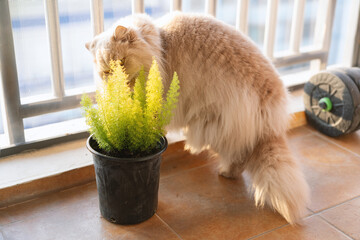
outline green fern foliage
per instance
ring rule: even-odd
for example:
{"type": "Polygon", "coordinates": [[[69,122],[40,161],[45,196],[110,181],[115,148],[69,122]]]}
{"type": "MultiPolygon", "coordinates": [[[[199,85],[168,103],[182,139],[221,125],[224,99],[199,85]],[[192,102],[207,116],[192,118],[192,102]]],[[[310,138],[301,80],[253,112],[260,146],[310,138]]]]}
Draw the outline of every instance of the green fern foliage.
{"type": "Polygon", "coordinates": [[[110,66],[111,70],[106,83],[101,90],[96,93],[97,108],[92,102],[91,98],[86,94],[82,96],[81,103],[89,130],[101,149],[111,155],[124,152],[131,155],[141,155],[153,151],[160,139],[165,133],[165,126],[170,122],[173,110],[176,108],[179,94],[179,82],[176,72],[166,95],[166,100],[163,99],[164,89],[159,69],[157,63],[154,59],[146,80],[146,74],[142,68],[135,82],[133,89],[129,88],[128,77],[125,72],[119,61],[111,61],[110,66]]]}
{"type": "Polygon", "coordinates": [[[172,112],[176,107],[178,101],[179,91],[180,86],[179,85],[179,80],[176,72],[175,71],[173,78],[172,83],[171,81],[170,87],[167,93],[166,101],[162,110],[161,117],[161,121],[160,126],[165,126],[169,124],[171,120],[172,116],[172,112]]]}

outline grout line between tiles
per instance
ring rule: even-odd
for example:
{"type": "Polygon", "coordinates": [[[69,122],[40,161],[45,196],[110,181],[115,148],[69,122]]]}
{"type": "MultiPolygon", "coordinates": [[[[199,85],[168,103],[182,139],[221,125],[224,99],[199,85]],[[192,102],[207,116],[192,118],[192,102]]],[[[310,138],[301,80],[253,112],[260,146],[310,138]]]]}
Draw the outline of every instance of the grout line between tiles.
{"type": "Polygon", "coordinates": [[[348,237],[349,239],[353,240],[355,239],[351,237],[336,226],[334,225],[326,219],[320,215],[319,216],[319,217],[331,226],[336,230],[341,233],[348,237]]]}
{"type": "Polygon", "coordinates": [[[79,185],[76,185],[69,188],[62,189],[49,192],[44,193],[36,196],[33,198],[28,199],[20,202],[16,202],[9,205],[0,207],[0,213],[3,209],[4,210],[7,208],[14,207],[14,206],[23,204],[38,200],[42,198],[50,196],[50,195],[64,192],[73,190],[74,188],[78,188],[85,187],[89,185],[94,184],[95,180],[93,181],[79,185]]]}
{"type": "Polygon", "coordinates": [[[36,197],[20,202],[14,203],[7,206],[4,206],[0,207],[0,213],[3,209],[4,210],[8,208],[13,207],[17,205],[28,203],[39,199],[44,196],[36,196],[36,197]]]}
{"type": "Polygon", "coordinates": [[[293,137],[291,137],[287,136],[288,141],[300,141],[298,140],[306,137],[307,137],[311,135],[313,135],[313,133],[311,132],[307,133],[306,133],[299,136],[293,137]]]}
{"type": "Polygon", "coordinates": [[[165,222],[156,212],[155,214],[163,224],[164,224],[176,235],[179,239],[183,240],[183,238],[171,227],[170,226],[170,225],[165,222]]]}
{"type": "Polygon", "coordinates": [[[271,229],[257,235],[253,236],[247,239],[250,240],[255,239],[262,236],[267,234],[273,231],[275,231],[279,229],[283,228],[287,226],[289,226],[289,224],[284,224],[286,225],[282,225],[278,227],[271,229]]]}
{"type": "Polygon", "coordinates": [[[317,132],[315,132],[313,133],[329,143],[331,143],[344,150],[360,158],[360,155],[345,147],[327,138],[321,134],[317,132]]]}
{"type": "MultiPolygon", "coordinates": [[[[315,216],[319,217],[327,223],[337,231],[343,234],[347,237],[352,240],[354,240],[354,239],[337,227],[331,223],[329,222],[320,215],[320,213],[314,213],[310,215],[303,218],[303,220],[307,219],[311,217],[315,217],[315,216]]],[[[281,226],[280,226],[264,232],[249,238],[246,240],[250,240],[255,239],[262,236],[274,231],[281,229],[285,227],[290,226],[290,224],[286,224],[281,226]]],[[[312,212],[311,209],[310,211],[312,212]]]]}
{"type": "MultiPolygon", "coordinates": [[[[45,212],[40,214],[35,213],[27,217],[11,221],[7,223],[0,225],[0,230],[1,228],[1,227],[5,227],[12,224],[17,223],[23,222],[24,221],[29,220],[36,217],[41,217],[54,214],[55,208],[56,207],[52,207],[52,208],[45,212]]],[[[38,198],[31,199],[27,201],[14,204],[10,206],[0,209],[0,211],[10,207],[13,207],[17,205],[24,204],[41,199],[43,197],[36,197],[38,198]]],[[[71,205],[67,204],[65,205],[58,208],[58,209],[62,210],[69,207],[71,205]]],[[[86,199],[88,202],[98,197],[97,196],[97,195],[93,197],[90,197],[86,199]]],[[[69,190],[67,189],[59,192],[57,192],[45,195],[44,197],[48,196],[52,194],[56,194],[65,191],[69,190]]],[[[0,240],[2,240],[1,237],[0,240]]]]}
{"type": "Polygon", "coordinates": [[[287,137],[287,138],[290,143],[291,141],[298,142],[307,137],[312,136],[315,134],[312,132],[310,132],[299,136],[290,138],[291,137],[287,137]]]}
{"type": "Polygon", "coordinates": [[[313,215],[318,215],[324,212],[340,206],[345,204],[353,200],[360,198],[360,196],[356,196],[354,197],[349,199],[344,201],[344,202],[339,203],[333,206],[331,206],[327,208],[321,210],[317,212],[315,212],[311,210],[309,211],[311,211],[315,214],[313,215]]]}
{"type": "MultiPolygon", "coordinates": [[[[250,238],[247,239],[250,240],[260,237],[269,233],[273,231],[275,231],[279,229],[281,229],[288,226],[292,226],[291,225],[287,223],[287,224],[282,225],[278,227],[274,228],[270,230],[268,230],[264,232],[250,238]]],[[[314,212],[309,209],[312,214],[309,215],[304,217],[301,219],[302,221],[309,218],[317,215],[318,214],[314,214],[314,212]]],[[[300,226],[302,225],[300,224],[299,224],[300,226]]]]}
{"type": "Polygon", "coordinates": [[[305,131],[306,133],[304,134],[309,134],[314,132],[310,129],[306,127],[307,125],[308,124],[300,126],[299,127],[293,128],[287,130],[287,133],[289,133],[294,130],[298,128],[302,128],[301,132],[302,131],[305,131]]]}
{"type": "Polygon", "coordinates": [[[214,161],[210,161],[212,162],[209,162],[200,166],[188,169],[175,173],[168,175],[169,176],[160,177],[160,180],[170,178],[170,177],[177,176],[177,175],[192,171],[203,167],[207,166],[211,164],[214,164],[214,161]]]}
{"type": "Polygon", "coordinates": [[[311,214],[308,216],[315,214],[314,210],[313,212],[309,207],[306,207],[309,212],[310,210],[311,214]]]}
{"type": "MultiPolygon", "coordinates": [[[[260,237],[269,233],[288,226],[292,226],[290,224],[287,224],[280,226],[264,232],[250,238],[247,239],[250,240],[260,237]]],[[[311,214],[307,216],[302,218],[302,221],[311,217],[313,217],[317,215],[317,214],[314,213],[314,212],[307,208],[312,214],[311,214]]],[[[301,224],[300,225],[301,227],[301,224]]]]}
{"type": "MultiPolygon", "coordinates": [[[[40,214],[36,214],[36,213],[24,218],[19,219],[12,221],[9,222],[2,225],[0,225],[0,230],[2,227],[6,227],[12,224],[19,223],[29,220],[30,220],[37,217],[42,217],[40,218],[46,217],[52,215],[53,215],[55,207],[52,207],[52,208],[45,212],[40,214]]],[[[59,210],[63,210],[69,207],[71,205],[67,204],[66,206],[62,206],[57,209],[59,210]]],[[[98,197],[92,197],[86,200],[89,201],[94,199],[98,197]]],[[[0,240],[2,240],[1,237],[0,240]]],[[[21,204],[23,203],[18,203],[21,204]]],[[[34,200],[36,200],[35,198],[34,200]]]]}
{"type": "Polygon", "coordinates": [[[89,182],[79,185],[71,186],[73,187],[63,189],[57,192],[65,192],[70,191],[76,188],[80,188],[87,187],[94,184],[95,183],[96,185],[96,180],[94,179],[93,181],[89,182]]]}

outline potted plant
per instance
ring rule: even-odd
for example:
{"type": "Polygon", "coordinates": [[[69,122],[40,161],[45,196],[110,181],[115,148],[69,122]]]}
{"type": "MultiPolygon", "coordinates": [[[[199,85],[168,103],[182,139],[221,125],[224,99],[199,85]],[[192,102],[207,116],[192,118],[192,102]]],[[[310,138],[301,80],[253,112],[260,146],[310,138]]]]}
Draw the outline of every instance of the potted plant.
{"type": "Polygon", "coordinates": [[[165,99],[163,99],[163,86],[162,81],[157,63],[154,59],[147,78],[143,68],[140,72],[132,89],[129,83],[125,72],[120,61],[111,61],[110,66],[111,70],[106,82],[96,94],[97,108],[92,102],[91,98],[87,95],[83,95],[81,103],[91,135],[87,142],[87,147],[92,154],[94,162],[101,214],[106,219],[114,223],[123,224],[134,224],[144,221],[152,216],[157,209],[161,154],[167,149],[164,126],[170,122],[172,111],[176,106],[179,93],[179,81],[175,72],[165,99]]]}

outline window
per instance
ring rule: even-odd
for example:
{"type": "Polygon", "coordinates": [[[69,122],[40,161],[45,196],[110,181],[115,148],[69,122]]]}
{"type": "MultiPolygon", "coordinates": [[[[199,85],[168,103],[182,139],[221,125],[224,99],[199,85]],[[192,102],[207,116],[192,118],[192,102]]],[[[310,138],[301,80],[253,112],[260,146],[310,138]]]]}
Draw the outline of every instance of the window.
{"type": "Polygon", "coordinates": [[[45,13],[42,0],[31,1],[23,1],[17,0],[15,1],[9,1],[15,51],[15,55],[16,63],[20,94],[21,99],[44,94],[51,92],[52,87],[50,79],[51,73],[51,61],[45,23],[45,13]]]}
{"type": "MultiPolygon", "coordinates": [[[[235,27],[249,36],[275,64],[282,75],[292,74],[311,69],[319,70],[324,68],[329,64],[351,65],[355,45],[354,41],[358,19],[359,0],[346,0],[342,1],[326,0],[189,0],[131,0],[60,0],[35,0],[31,1],[17,0],[0,1],[0,19],[2,23],[0,27],[0,43],[13,42],[14,46],[0,52],[2,84],[0,131],[1,149],[9,146],[72,133],[85,130],[86,126],[81,118],[79,107],[79,100],[83,92],[94,92],[94,79],[98,77],[94,74],[91,56],[85,48],[84,43],[91,39],[94,34],[108,28],[119,18],[129,15],[134,12],[144,12],[156,18],[174,10],[181,10],[185,12],[206,12],[235,27]],[[9,94],[14,88],[19,94],[9,94]],[[14,57],[15,61],[4,61],[14,57]]],[[[297,84],[290,81],[286,84],[297,84]]]]}

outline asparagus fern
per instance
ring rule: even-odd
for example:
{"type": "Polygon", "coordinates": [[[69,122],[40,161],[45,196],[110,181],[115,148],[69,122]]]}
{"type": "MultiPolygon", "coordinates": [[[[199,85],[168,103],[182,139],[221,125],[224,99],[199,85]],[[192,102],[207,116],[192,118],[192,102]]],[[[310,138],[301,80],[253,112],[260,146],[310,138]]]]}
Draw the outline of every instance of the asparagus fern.
{"type": "Polygon", "coordinates": [[[173,111],[177,104],[179,93],[179,81],[176,73],[175,73],[164,101],[163,97],[164,89],[159,69],[157,63],[154,59],[147,78],[143,68],[135,81],[133,90],[129,87],[127,76],[119,61],[111,61],[110,66],[111,70],[106,83],[101,91],[97,91],[96,95],[97,107],[94,106],[88,95],[83,95],[81,102],[86,120],[90,132],[102,150],[110,154],[116,152],[129,152],[133,155],[139,155],[150,152],[155,148],[161,137],[165,132],[165,126],[170,122],[173,111]]]}

